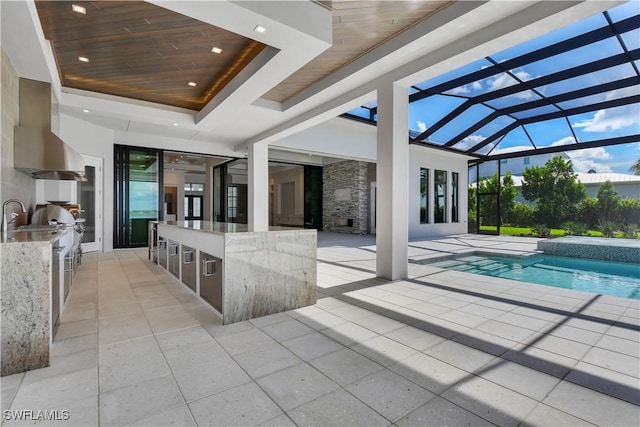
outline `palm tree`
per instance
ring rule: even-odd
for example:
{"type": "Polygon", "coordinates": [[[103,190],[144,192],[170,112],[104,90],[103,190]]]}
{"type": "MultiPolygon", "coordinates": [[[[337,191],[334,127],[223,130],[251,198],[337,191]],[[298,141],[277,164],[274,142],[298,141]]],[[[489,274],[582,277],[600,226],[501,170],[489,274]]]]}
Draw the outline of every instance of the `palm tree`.
{"type": "Polygon", "coordinates": [[[640,156],[630,168],[630,172],[634,174],[635,175],[640,175],[640,156]]]}

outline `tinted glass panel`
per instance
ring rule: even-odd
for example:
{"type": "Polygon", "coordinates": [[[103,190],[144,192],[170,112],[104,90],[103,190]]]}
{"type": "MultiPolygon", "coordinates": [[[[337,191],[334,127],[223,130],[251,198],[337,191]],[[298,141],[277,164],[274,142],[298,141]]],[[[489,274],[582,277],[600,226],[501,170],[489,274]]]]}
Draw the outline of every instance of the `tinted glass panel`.
{"type": "Polygon", "coordinates": [[[429,169],[421,168],[420,171],[420,223],[428,223],[429,221],[428,197],[429,185],[429,169]]]}
{"type": "Polygon", "coordinates": [[[459,197],[459,187],[458,189],[459,181],[459,174],[456,172],[452,172],[452,180],[451,211],[451,222],[459,222],[459,205],[458,201],[459,197]]]}
{"type": "Polygon", "coordinates": [[[445,223],[447,220],[446,206],[447,188],[447,172],[440,170],[434,170],[434,223],[445,223]]]}

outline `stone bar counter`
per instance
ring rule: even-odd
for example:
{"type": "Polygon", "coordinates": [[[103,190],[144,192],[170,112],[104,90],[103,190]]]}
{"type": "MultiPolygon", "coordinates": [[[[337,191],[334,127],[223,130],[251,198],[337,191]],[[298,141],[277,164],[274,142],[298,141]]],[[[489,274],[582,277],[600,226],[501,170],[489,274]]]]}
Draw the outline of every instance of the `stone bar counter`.
{"type": "Polygon", "coordinates": [[[170,221],[158,223],[158,261],[187,286],[207,302],[222,316],[224,325],[310,305],[316,303],[317,267],[317,230],[282,227],[255,228],[242,224],[201,221],[170,221]],[[211,293],[211,283],[208,276],[215,275],[221,289],[220,304],[207,297],[211,293]],[[216,266],[206,265],[208,256],[217,259],[216,266]],[[191,276],[195,276],[195,283],[190,283],[191,276]],[[196,269],[196,273],[190,273],[191,269],[196,269]]]}
{"type": "Polygon", "coordinates": [[[46,231],[11,231],[2,234],[0,248],[1,270],[1,321],[0,325],[1,347],[1,375],[3,376],[49,366],[49,355],[52,338],[51,299],[52,273],[52,247],[55,242],[61,245],[68,244],[67,240],[73,240],[72,229],[62,230],[53,233],[46,231]]]}

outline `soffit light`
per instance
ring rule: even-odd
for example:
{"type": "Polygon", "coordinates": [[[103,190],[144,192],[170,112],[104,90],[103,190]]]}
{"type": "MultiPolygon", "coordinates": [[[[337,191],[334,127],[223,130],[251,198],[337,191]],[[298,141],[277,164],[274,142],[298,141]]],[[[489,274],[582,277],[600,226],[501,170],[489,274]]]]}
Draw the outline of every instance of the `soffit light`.
{"type": "Polygon", "coordinates": [[[82,112],[84,113],[88,113],[91,111],[88,109],[82,109],[82,112]]]}
{"type": "Polygon", "coordinates": [[[86,8],[82,6],[74,4],[72,4],[72,11],[78,13],[82,14],[86,14],[86,8]]]}
{"type": "Polygon", "coordinates": [[[176,127],[179,126],[178,123],[172,123],[172,125],[176,127]]]}
{"type": "Polygon", "coordinates": [[[220,54],[222,53],[222,49],[218,47],[215,47],[215,46],[211,49],[211,53],[212,52],[216,54],[220,54]]]}
{"type": "Polygon", "coordinates": [[[257,25],[254,29],[255,32],[261,33],[265,33],[267,31],[266,27],[265,27],[261,25],[257,25]]]}
{"type": "Polygon", "coordinates": [[[89,62],[89,58],[82,56],[78,56],[78,60],[81,62],[89,63],[87,62],[89,62]]]}
{"type": "Polygon", "coordinates": [[[191,82],[188,82],[188,86],[194,87],[198,85],[197,84],[196,82],[189,81],[191,82]]]}

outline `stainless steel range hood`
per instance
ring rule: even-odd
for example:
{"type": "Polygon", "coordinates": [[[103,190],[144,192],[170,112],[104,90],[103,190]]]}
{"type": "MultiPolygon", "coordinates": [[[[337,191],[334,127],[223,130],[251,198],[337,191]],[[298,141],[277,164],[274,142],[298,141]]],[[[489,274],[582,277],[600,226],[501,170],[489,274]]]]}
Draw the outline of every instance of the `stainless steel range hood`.
{"type": "Polygon", "coordinates": [[[19,126],[14,126],[14,167],[38,179],[69,180],[85,181],[84,170],[84,160],[80,155],[51,131],[51,88],[49,83],[20,78],[19,86],[19,126]]]}

